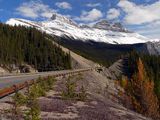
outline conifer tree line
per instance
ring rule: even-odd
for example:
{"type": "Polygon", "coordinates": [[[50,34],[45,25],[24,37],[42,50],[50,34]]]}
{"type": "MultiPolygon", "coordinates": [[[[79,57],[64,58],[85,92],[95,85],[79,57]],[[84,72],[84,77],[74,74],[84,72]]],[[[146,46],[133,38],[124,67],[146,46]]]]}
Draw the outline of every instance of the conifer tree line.
{"type": "Polygon", "coordinates": [[[132,106],[131,108],[140,113],[145,115],[146,116],[151,117],[154,119],[160,119],[160,56],[148,55],[140,53],[134,51],[129,54],[128,55],[128,60],[127,64],[128,68],[128,78],[126,86],[124,87],[127,94],[131,102],[132,106]]]}
{"type": "MultiPolygon", "coordinates": [[[[28,28],[20,26],[11,26],[0,23],[0,66],[7,66],[7,67],[14,64],[14,65],[19,66],[25,63],[26,63],[37,69],[39,71],[47,71],[65,69],[70,69],[71,65],[70,54],[66,53],[63,52],[61,48],[57,45],[54,45],[51,41],[47,39],[48,35],[40,32],[34,28],[28,28]]],[[[56,38],[51,38],[54,39],[56,38]]]]}
{"type": "Polygon", "coordinates": [[[129,69],[128,70],[128,71],[130,75],[130,77],[135,73],[138,71],[138,67],[137,62],[140,57],[144,65],[146,72],[147,76],[152,80],[153,80],[155,85],[154,86],[154,90],[156,94],[159,99],[160,102],[160,56],[151,55],[141,54],[143,53],[138,53],[134,51],[132,52],[128,55],[128,59],[129,58],[127,65],[128,64],[129,69]]]}

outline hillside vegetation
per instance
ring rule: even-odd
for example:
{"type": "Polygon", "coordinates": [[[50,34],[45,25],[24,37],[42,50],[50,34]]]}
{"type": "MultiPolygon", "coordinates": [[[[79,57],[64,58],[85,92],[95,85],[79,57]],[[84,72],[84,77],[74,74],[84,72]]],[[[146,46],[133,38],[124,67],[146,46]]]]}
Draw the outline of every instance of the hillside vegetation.
{"type": "Polygon", "coordinates": [[[126,45],[110,44],[105,43],[101,42],[87,41],[86,42],[79,40],[75,40],[62,38],[57,41],[57,42],[62,45],[84,57],[98,63],[103,65],[107,67],[109,66],[119,59],[123,56],[124,56],[128,53],[134,50],[135,48],[138,51],[143,51],[141,52],[147,53],[146,47],[143,43],[130,45],[126,45]]]}
{"type": "Polygon", "coordinates": [[[13,66],[18,66],[19,68],[22,64],[26,63],[30,65],[39,71],[48,71],[60,69],[67,69],[71,68],[70,54],[64,53],[60,47],[56,45],[52,45],[54,44],[46,38],[49,37],[44,33],[42,33],[37,30],[33,28],[28,28],[20,26],[16,26],[14,27],[3,24],[0,24],[0,67],[4,67],[10,69],[8,70],[13,70],[13,66]]]}
{"type": "Polygon", "coordinates": [[[125,101],[130,102],[130,108],[131,108],[140,113],[147,116],[151,117],[155,119],[159,119],[160,108],[159,104],[160,106],[160,56],[147,55],[133,51],[128,56],[128,60],[126,65],[128,68],[127,72],[128,74],[128,78],[122,78],[122,80],[123,86],[127,94],[128,98],[128,99],[125,101]]]}
{"type": "Polygon", "coordinates": [[[129,57],[128,64],[129,69],[128,72],[130,73],[130,77],[138,71],[138,67],[137,62],[139,59],[139,57],[144,65],[146,72],[147,76],[152,80],[154,81],[155,85],[154,87],[156,88],[154,89],[156,94],[157,94],[157,96],[159,99],[160,101],[160,56],[148,55],[138,53],[134,51],[135,52],[132,52],[130,53],[128,59],[129,57]]]}

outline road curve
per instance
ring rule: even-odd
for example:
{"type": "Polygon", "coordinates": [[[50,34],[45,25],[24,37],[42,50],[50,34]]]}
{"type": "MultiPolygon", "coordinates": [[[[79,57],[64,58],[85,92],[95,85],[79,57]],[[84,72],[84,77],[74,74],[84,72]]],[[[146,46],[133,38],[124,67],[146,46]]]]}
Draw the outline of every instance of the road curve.
{"type": "Polygon", "coordinates": [[[54,76],[59,75],[65,74],[69,73],[68,74],[73,72],[75,73],[79,71],[89,70],[92,68],[85,68],[87,69],[83,69],[67,70],[58,71],[44,72],[38,73],[28,74],[24,75],[26,74],[20,75],[13,75],[0,77],[0,89],[1,89],[12,86],[16,84],[22,83],[26,81],[29,81],[34,80],[40,77],[54,76]]]}

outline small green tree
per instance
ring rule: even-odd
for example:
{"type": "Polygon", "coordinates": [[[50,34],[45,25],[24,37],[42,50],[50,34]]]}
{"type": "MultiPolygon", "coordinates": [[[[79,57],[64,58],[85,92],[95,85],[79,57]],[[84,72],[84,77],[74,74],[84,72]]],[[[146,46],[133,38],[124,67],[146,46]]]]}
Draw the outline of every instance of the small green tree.
{"type": "Polygon", "coordinates": [[[57,80],[53,77],[49,76],[46,81],[46,83],[48,87],[49,90],[53,88],[54,82],[57,80]]]}
{"type": "Polygon", "coordinates": [[[78,95],[78,99],[82,101],[85,101],[87,99],[87,95],[86,90],[82,84],[81,90],[80,88],[80,93],[78,95]]]}
{"type": "Polygon", "coordinates": [[[67,77],[69,78],[67,79],[65,84],[66,90],[62,92],[62,96],[65,98],[72,98],[76,97],[75,89],[76,87],[76,82],[71,81],[71,77],[67,77]]]}
{"type": "Polygon", "coordinates": [[[37,99],[32,100],[34,99],[32,99],[28,104],[30,108],[29,109],[25,114],[25,120],[40,120],[40,116],[39,118],[40,114],[40,110],[37,99]]]}
{"type": "Polygon", "coordinates": [[[26,98],[22,93],[16,92],[14,96],[12,98],[13,102],[12,115],[12,119],[15,119],[13,120],[19,119],[21,113],[20,106],[24,105],[26,102],[26,98]]]}
{"type": "Polygon", "coordinates": [[[40,120],[40,116],[39,118],[40,112],[40,106],[39,108],[37,97],[41,96],[40,95],[40,93],[39,89],[40,85],[36,84],[34,84],[30,89],[29,93],[27,97],[27,105],[29,108],[30,109],[26,111],[25,116],[25,120],[40,120]]]}

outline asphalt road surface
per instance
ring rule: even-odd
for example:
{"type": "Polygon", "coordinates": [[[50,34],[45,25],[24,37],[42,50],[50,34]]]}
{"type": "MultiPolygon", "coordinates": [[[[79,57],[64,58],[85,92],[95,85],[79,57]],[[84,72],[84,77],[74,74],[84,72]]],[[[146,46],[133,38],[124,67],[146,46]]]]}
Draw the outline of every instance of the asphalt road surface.
{"type": "Polygon", "coordinates": [[[27,74],[18,75],[2,76],[0,78],[0,89],[1,89],[12,86],[12,85],[25,82],[25,81],[29,81],[34,79],[34,80],[40,77],[45,77],[53,75],[62,74],[69,73],[75,71],[73,72],[84,70],[88,70],[86,69],[78,69],[74,70],[66,70],[60,71],[44,72],[39,73],[27,74]]]}

